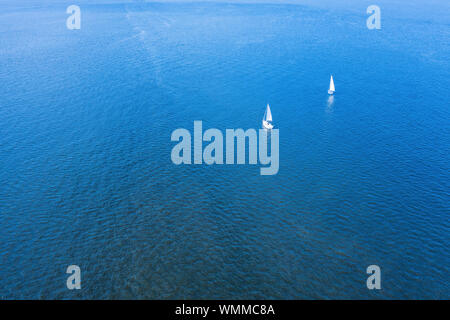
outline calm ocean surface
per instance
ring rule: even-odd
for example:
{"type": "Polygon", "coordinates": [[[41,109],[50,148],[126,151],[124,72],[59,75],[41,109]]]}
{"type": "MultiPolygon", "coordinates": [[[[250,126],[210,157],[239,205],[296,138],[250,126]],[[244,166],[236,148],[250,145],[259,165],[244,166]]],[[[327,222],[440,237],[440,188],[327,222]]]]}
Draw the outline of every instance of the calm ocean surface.
{"type": "Polygon", "coordinates": [[[366,9],[373,1],[354,1],[345,4],[304,2],[295,4],[159,3],[104,1],[1,1],[0,15],[0,298],[78,299],[83,298],[159,298],[164,299],[243,298],[306,299],[355,298],[450,298],[450,106],[450,13],[448,1],[379,2],[382,14],[382,30],[368,30],[366,9]],[[271,106],[275,125],[280,131],[280,170],[276,176],[260,176],[260,165],[175,165],[170,161],[172,131],[180,127],[193,131],[193,120],[203,120],[203,128],[259,128],[267,101],[271,106]],[[366,268],[373,263],[382,267],[382,291],[366,289],[366,268]],[[81,30],[66,30],[66,7],[74,2],[82,9],[81,30]],[[66,268],[73,263],[82,269],[82,290],[66,289],[66,268]],[[330,73],[334,76],[337,93],[332,101],[327,94],[330,73]]]}

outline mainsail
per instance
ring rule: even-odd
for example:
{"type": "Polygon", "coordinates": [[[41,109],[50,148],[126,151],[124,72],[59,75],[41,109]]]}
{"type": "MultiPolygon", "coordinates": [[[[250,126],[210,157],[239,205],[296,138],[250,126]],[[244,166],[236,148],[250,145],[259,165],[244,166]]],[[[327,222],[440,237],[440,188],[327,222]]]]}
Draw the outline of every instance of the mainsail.
{"type": "Polygon", "coordinates": [[[265,120],[268,121],[272,121],[272,116],[269,104],[267,104],[266,112],[265,117],[264,121],[265,120]]]}
{"type": "Polygon", "coordinates": [[[330,80],[330,84],[329,91],[333,92],[335,91],[334,80],[333,82],[333,77],[331,76],[330,80]]]}

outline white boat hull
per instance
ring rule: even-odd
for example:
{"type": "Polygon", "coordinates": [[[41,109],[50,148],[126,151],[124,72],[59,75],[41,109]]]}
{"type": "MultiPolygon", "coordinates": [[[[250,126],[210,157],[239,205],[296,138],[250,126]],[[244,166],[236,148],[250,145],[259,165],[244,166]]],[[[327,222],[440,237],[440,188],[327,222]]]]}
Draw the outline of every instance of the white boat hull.
{"type": "Polygon", "coordinates": [[[263,128],[269,130],[273,128],[273,125],[268,122],[264,120],[263,119],[262,124],[263,128]]]}
{"type": "Polygon", "coordinates": [[[330,90],[328,90],[328,94],[333,95],[334,93],[334,91],[330,90]]]}

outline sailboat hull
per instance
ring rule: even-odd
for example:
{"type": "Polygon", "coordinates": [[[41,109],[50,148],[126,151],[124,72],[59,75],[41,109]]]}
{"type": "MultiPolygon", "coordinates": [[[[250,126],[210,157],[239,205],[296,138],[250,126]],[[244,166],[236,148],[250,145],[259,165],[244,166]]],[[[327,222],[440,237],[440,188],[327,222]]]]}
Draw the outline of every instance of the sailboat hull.
{"type": "Polygon", "coordinates": [[[263,120],[262,123],[263,128],[269,130],[273,128],[273,125],[268,122],[263,120]]]}
{"type": "Polygon", "coordinates": [[[334,91],[330,90],[328,90],[328,94],[333,95],[334,93],[334,91]]]}

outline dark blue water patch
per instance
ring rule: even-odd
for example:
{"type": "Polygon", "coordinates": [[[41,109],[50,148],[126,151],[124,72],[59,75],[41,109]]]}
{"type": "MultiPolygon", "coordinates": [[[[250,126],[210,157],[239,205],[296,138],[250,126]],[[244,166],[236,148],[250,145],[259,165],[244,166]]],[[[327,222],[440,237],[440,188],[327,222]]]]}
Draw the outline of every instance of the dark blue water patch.
{"type": "Polygon", "coordinates": [[[355,9],[330,9],[304,6],[219,4],[103,3],[82,6],[82,30],[68,31],[58,2],[43,7],[11,10],[2,16],[8,29],[0,34],[0,162],[2,166],[0,173],[0,297],[5,298],[270,298],[282,299],[315,298],[448,298],[449,189],[450,116],[446,100],[449,78],[446,37],[448,25],[418,18],[406,10],[398,17],[388,12],[381,31],[369,31],[355,9]],[[180,127],[193,131],[193,120],[202,120],[204,128],[259,128],[266,104],[271,103],[275,126],[280,129],[280,171],[275,176],[260,176],[260,165],[174,165],[170,159],[172,131],[180,127]],[[68,291],[66,268],[73,263],[82,268],[82,291],[68,291]],[[368,291],[366,268],[373,263],[382,268],[382,291],[368,291]],[[332,100],[326,93],[330,74],[335,78],[337,92],[332,100]],[[408,26],[416,27],[412,33],[404,32],[408,26]]]}

